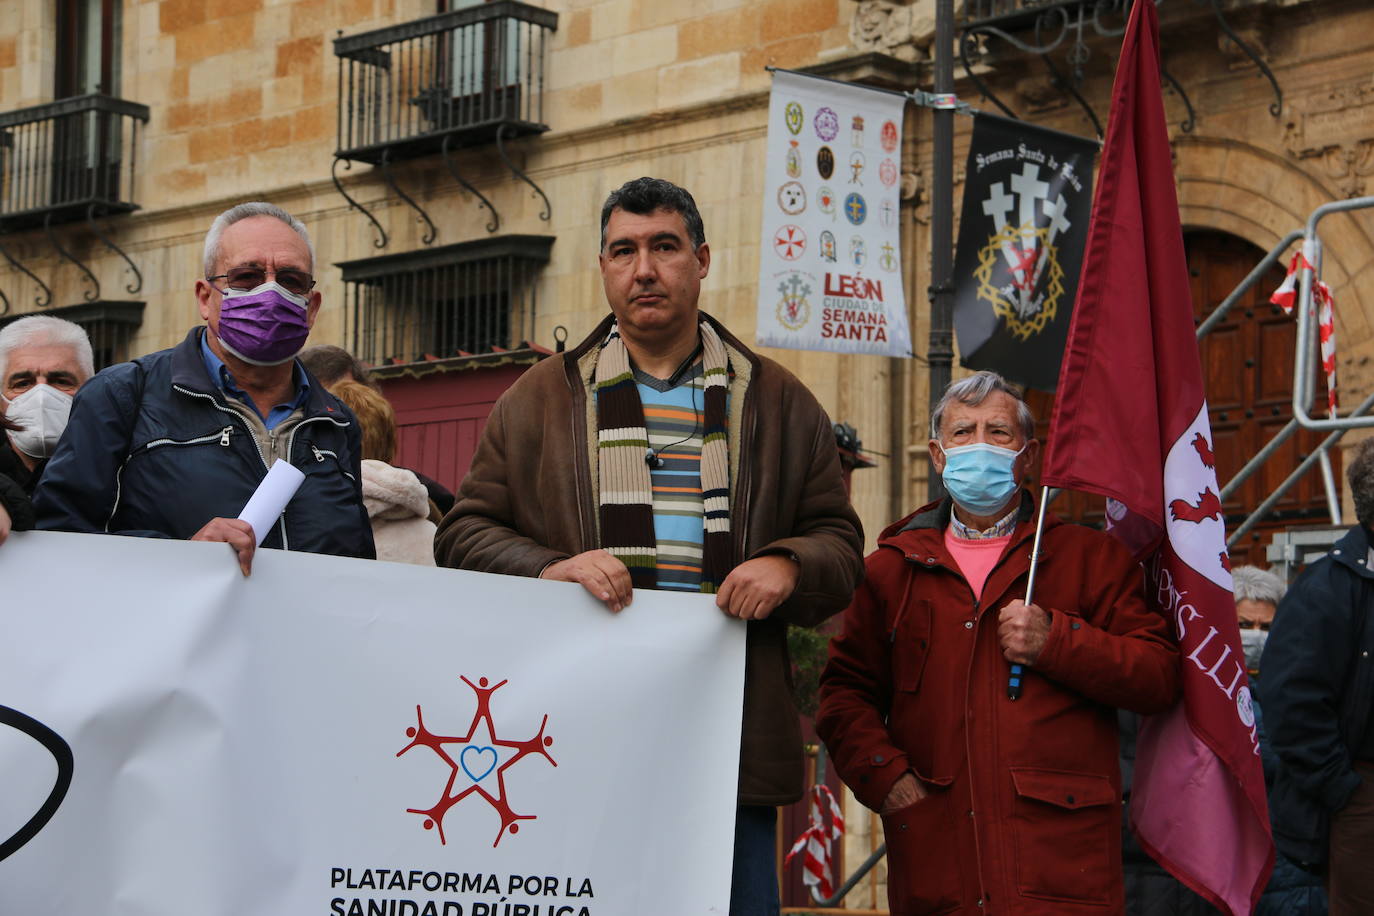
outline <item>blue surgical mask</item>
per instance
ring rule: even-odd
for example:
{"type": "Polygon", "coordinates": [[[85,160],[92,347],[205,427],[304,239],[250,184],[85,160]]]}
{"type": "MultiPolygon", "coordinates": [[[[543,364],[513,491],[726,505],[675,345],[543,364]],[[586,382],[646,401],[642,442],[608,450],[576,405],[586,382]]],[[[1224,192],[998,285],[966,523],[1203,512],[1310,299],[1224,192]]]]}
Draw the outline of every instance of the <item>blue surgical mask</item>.
{"type": "Polygon", "coordinates": [[[1005,507],[1018,488],[1014,469],[1016,460],[1025,449],[1014,451],[986,443],[975,443],[957,447],[943,448],[946,460],[942,478],[945,488],[955,503],[967,512],[977,516],[986,517],[996,514],[1005,507]]]}

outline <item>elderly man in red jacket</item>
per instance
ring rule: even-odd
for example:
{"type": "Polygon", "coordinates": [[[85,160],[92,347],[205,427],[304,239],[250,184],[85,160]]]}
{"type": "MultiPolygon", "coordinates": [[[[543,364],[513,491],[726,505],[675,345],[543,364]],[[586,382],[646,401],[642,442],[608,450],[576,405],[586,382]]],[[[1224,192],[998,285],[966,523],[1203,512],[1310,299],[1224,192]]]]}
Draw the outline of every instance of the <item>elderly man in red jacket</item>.
{"type": "Polygon", "coordinates": [[[1164,618],[1145,607],[1140,569],[1115,538],[1101,532],[1047,518],[1032,604],[1024,602],[1034,530],[1033,499],[1022,487],[1038,453],[1033,417],[1016,388],[994,373],[981,372],[950,385],[933,414],[929,452],[950,496],[886,528],[866,563],[866,577],[848,610],[823,675],[817,727],[844,779],[861,802],[883,815],[887,847],[889,903],[894,916],[955,913],[1042,916],[1121,913],[1120,789],[1115,707],[1153,714],[1171,706],[1179,689],[1178,653],[1164,618]],[[1008,695],[1011,663],[1026,666],[1019,700],[1008,695]]]}

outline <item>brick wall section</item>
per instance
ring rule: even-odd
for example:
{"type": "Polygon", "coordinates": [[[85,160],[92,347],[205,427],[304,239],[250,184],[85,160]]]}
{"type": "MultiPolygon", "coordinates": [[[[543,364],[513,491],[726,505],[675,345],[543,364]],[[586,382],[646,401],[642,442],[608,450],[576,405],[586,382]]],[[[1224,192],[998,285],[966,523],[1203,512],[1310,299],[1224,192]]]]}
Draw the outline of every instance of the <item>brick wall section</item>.
{"type": "Polygon", "coordinates": [[[712,0],[693,4],[654,0],[604,0],[592,3],[574,2],[564,11],[550,61],[550,109],[559,113],[556,129],[576,129],[605,121],[693,104],[767,86],[766,66],[799,67],[848,52],[848,24],[855,4],[836,0],[712,0]],[[601,85],[600,93],[587,90],[590,85],[601,85]]]}

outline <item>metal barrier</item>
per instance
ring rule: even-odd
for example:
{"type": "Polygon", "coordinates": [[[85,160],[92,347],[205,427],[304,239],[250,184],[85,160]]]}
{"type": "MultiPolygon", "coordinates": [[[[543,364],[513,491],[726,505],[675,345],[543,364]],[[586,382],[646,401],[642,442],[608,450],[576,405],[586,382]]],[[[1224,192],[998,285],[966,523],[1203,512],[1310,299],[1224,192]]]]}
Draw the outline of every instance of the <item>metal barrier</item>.
{"type": "Polygon", "coordinates": [[[1223,502],[1247,479],[1255,473],[1299,428],[1333,431],[1242,523],[1227,540],[1228,549],[1254,528],[1292,486],[1315,464],[1320,465],[1329,514],[1333,525],[1341,526],[1342,517],[1329,451],[1349,429],[1374,426],[1374,417],[1367,413],[1374,405],[1373,393],[1346,417],[1317,419],[1310,416],[1307,407],[1313,398],[1317,364],[1313,358],[1316,343],[1312,330],[1316,319],[1313,298],[1314,279],[1321,269],[1322,247],[1317,232],[1318,223],[1330,214],[1374,207],[1374,196],[1324,204],[1312,212],[1304,230],[1289,233],[1198,328],[1199,340],[1216,325],[1234,302],[1257,281],[1294,241],[1302,239],[1307,262],[1300,272],[1292,406],[1293,417],[1222,489],[1220,496],[1223,502]]]}
{"type": "MultiPolygon", "coordinates": [[[[873,850],[866,860],[862,863],[844,880],[831,897],[822,899],[814,885],[810,887],[811,896],[816,905],[822,909],[837,907],[854,887],[882,860],[886,853],[886,844],[882,843],[873,850]]],[[[822,742],[817,749],[814,781],[815,785],[824,785],[826,778],[825,774],[827,754],[825,746],[822,742]]]]}
{"type": "Polygon", "coordinates": [[[1303,428],[1318,430],[1344,430],[1363,427],[1374,426],[1374,417],[1347,416],[1319,420],[1308,415],[1307,407],[1313,395],[1316,369],[1313,359],[1314,341],[1312,331],[1315,318],[1315,311],[1312,292],[1315,273],[1321,270],[1322,248],[1317,232],[1317,223],[1330,214],[1374,207],[1374,197],[1362,197],[1322,205],[1312,212],[1307,223],[1303,248],[1309,263],[1301,268],[1293,401],[1294,417],[1303,428]]]}

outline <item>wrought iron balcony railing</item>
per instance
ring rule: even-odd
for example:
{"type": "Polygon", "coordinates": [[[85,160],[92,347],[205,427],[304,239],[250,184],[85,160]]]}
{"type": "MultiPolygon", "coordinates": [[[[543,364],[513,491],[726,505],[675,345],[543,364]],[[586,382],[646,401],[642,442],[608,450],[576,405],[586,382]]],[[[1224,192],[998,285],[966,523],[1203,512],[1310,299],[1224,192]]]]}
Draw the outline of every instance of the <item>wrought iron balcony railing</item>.
{"type": "Polygon", "coordinates": [[[150,111],[145,105],[97,94],[74,97],[0,114],[0,232],[11,232],[43,225],[53,225],[110,214],[130,212],[139,209],[135,196],[137,136],[139,123],[147,123],[150,111]]]}
{"type": "MultiPolygon", "coordinates": [[[[1079,91],[1090,55],[1089,42],[1100,38],[1115,38],[1124,32],[1131,3],[1143,0],[966,0],[957,21],[960,55],[965,74],[983,95],[1009,116],[1017,117],[975,70],[974,64],[1006,52],[1007,48],[1041,58],[1053,84],[1080,105],[1100,136],[1104,130],[1100,119],[1079,91]],[[1058,55],[1070,68],[1066,75],[1052,59],[1058,55]]],[[[1277,119],[1282,111],[1283,91],[1263,57],[1230,26],[1223,8],[1223,0],[1195,0],[1191,7],[1210,11],[1219,30],[1255,65],[1261,76],[1271,84],[1275,98],[1269,112],[1277,119]]],[[[1180,126],[1185,133],[1192,130],[1196,122],[1196,112],[1183,86],[1161,65],[1162,75],[1187,109],[1187,116],[1180,126]]],[[[1169,4],[1170,10],[1187,10],[1187,4],[1169,4]]],[[[1166,0],[1147,0],[1164,9],[1166,0]]]]}
{"type": "Polygon", "coordinates": [[[547,130],[543,108],[545,43],[557,25],[558,14],[514,0],[499,0],[334,40],[340,73],[336,158],[380,164],[441,152],[451,143],[461,145],[547,130]]]}
{"type": "Polygon", "coordinates": [[[1123,0],[965,0],[959,18],[961,28],[973,28],[990,25],[1016,30],[1034,23],[1037,18],[1045,22],[1062,19],[1077,19],[1081,14],[1101,21],[1108,17],[1114,17],[1118,26],[1123,22],[1130,5],[1123,0]]]}

